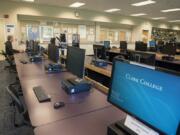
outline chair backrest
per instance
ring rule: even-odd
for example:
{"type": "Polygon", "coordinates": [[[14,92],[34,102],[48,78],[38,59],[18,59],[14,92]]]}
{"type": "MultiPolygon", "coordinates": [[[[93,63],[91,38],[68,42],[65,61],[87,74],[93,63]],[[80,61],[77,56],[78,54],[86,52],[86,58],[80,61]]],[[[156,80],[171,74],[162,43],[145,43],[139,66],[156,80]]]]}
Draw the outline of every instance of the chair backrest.
{"type": "Polygon", "coordinates": [[[23,104],[21,102],[16,90],[10,85],[8,85],[6,89],[8,94],[10,95],[15,104],[18,109],[19,113],[23,113],[25,109],[24,108],[23,104]]]}
{"type": "Polygon", "coordinates": [[[7,55],[3,49],[2,52],[1,52],[4,57],[7,58],[7,55]]]}

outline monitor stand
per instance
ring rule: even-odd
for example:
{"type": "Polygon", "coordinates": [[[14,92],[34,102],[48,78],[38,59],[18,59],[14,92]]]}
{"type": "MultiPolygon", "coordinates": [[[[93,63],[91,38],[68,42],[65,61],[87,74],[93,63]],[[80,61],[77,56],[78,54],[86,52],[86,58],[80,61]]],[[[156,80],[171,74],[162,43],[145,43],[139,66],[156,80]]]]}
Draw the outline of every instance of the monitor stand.
{"type": "Polygon", "coordinates": [[[107,135],[137,135],[137,134],[124,125],[125,121],[125,119],[122,120],[112,124],[109,126],[108,127],[107,131],[107,135]]]}
{"type": "Polygon", "coordinates": [[[148,127],[146,125],[139,121],[134,118],[134,117],[127,115],[126,119],[124,119],[115,123],[114,123],[109,126],[108,125],[107,135],[159,135],[159,133],[148,127]]]}

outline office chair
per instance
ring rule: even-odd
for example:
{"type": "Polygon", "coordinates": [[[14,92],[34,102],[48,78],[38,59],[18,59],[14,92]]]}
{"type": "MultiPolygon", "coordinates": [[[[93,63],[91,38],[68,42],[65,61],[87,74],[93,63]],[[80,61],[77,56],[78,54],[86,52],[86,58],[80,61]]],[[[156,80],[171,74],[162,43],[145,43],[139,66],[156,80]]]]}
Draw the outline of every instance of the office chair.
{"type": "Polygon", "coordinates": [[[16,65],[15,65],[13,60],[9,57],[8,56],[3,50],[1,53],[5,58],[5,59],[9,64],[9,66],[7,66],[3,69],[9,69],[11,73],[12,70],[12,72],[16,72],[16,65]]]}
{"type": "Polygon", "coordinates": [[[16,111],[17,109],[18,111],[19,114],[17,114],[21,117],[22,115],[22,117],[21,121],[17,121],[16,119],[14,120],[15,126],[20,127],[18,126],[26,125],[31,126],[30,121],[29,123],[29,118],[27,110],[23,101],[22,97],[19,96],[17,91],[16,90],[12,85],[8,85],[6,89],[8,94],[9,94],[12,99],[13,103],[12,103],[14,106],[16,111]]]}
{"type": "Polygon", "coordinates": [[[14,88],[14,89],[18,95],[19,96],[21,96],[19,97],[23,96],[23,94],[21,86],[19,82],[15,82],[9,85],[14,88]]]}

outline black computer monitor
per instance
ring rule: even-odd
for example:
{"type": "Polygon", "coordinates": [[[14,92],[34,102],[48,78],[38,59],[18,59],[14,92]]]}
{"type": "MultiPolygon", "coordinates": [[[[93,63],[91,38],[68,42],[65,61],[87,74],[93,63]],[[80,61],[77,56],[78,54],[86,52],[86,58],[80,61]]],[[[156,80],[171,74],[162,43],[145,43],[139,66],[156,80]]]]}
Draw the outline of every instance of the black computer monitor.
{"type": "Polygon", "coordinates": [[[120,50],[123,51],[127,51],[127,42],[125,41],[120,41],[120,50]]]}
{"type": "Polygon", "coordinates": [[[28,41],[27,39],[26,44],[26,50],[30,52],[31,51],[32,53],[34,46],[34,40],[33,40],[28,41]]]}
{"type": "Polygon", "coordinates": [[[180,49],[180,42],[176,42],[176,49],[180,49]]]}
{"type": "Polygon", "coordinates": [[[52,61],[56,63],[58,62],[59,58],[59,48],[56,46],[52,44],[49,44],[48,47],[48,58],[52,61]]]}
{"type": "Polygon", "coordinates": [[[93,47],[95,58],[104,59],[106,59],[106,50],[104,46],[102,45],[94,44],[93,47]]]}
{"type": "Polygon", "coordinates": [[[104,41],[104,48],[106,49],[110,49],[110,41],[104,41]]]}
{"type": "Polygon", "coordinates": [[[180,102],[180,76],[178,76],[155,70],[151,68],[144,67],[136,64],[132,64],[131,62],[125,62],[121,60],[116,60],[113,65],[112,78],[112,82],[109,93],[108,97],[108,101],[117,107],[143,123],[147,126],[160,133],[161,134],[176,135],[180,121],[180,108],[179,110],[180,102]]]}
{"type": "Polygon", "coordinates": [[[174,43],[166,43],[163,47],[162,52],[163,54],[172,55],[176,55],[176,44],[174,43]]]}
{"type": "Polygon", "coordinates": [[[147,52],[133,51],[129,51],[129,60],[132,61],[148,65],[154,66],[155,64],[156,54],[155,53],[147,52]]]}
{"type": "Polygon", "coordinates": [[[140,41],[136,41],[135,44],[135,50],[138,51],[147,51],[147,43],[144,43],[140,41]]]}
{"type": "Polygon", "coordinates": [[[67,51],[67,57],[66,66],[67,70],[71,72],[73,74],[80,78],[83,78],[84,76],[84,69],[85,55],[85,51],[86,50],[75,47],[72,47],[68,46],[67,51]]]}
{"type": "Polygon", "coordinates": [[[60,42],[66,42],[66,34],[62,33],[60,35],[60,42]]]}
{"type": "Polygon", "coordinates": [[[33,50],[34,54],[38,54],[40,51],[40,46],[38,42],[36,41],[34,41],[33,48],[33,50]]]}

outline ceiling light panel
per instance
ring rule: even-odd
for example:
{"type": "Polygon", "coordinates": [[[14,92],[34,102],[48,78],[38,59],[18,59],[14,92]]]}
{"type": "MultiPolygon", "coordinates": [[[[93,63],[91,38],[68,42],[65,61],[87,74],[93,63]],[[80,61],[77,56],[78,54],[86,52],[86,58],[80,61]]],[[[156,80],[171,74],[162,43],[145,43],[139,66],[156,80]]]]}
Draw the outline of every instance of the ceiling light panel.
{"type": "Polygon", "coordinates": [[[143,6],[156,3],[156,1],[151,0],[147,0],[145,1],[140,2],[132,4],[130,5],[134,6],[143,6]]]}
{"type": "Polygon", "coordinates": [[[112,9],[105,10],[105,12],[110,12],[108,13],[112,12],[116,12],[121,10],[120,9],[114,8],[112,9]]]}
{"type": "Polygon", "coordinates": [[[156,17],[151,19],[155,20],[159,20],[166,19],[166,17],[156,17]]]}
{"type": "Polygon", "coordinates": [[[72,4],[68,7],[77,8],[85,5],[85,3],[80,2],[76,2],[72,4]]]}
{"type": "Polygon", "coordinates": [[[180,22],[180,20],[171,20],[173,21],[168,21],[171,22],[180,22]]]}
{"type": "Polygon", "coordinates": [[[167,12],[171,12],[180,11],[180,8],[176,8],[172,9],[162,10],[160,11],[166,13],[167,12]]]}
{"type": "Polygon", "coordinates": [[[148,14],[143,13],[139,13],[137,14],[131,14],[131,16],[136,16],[134,17],[139,16],[143,16],[148,14]]]}
{"type": "Polygon", "coordinates": [[[34,0],[24,0],[22,1],[29,2],[34,2],[34,0]]]}

